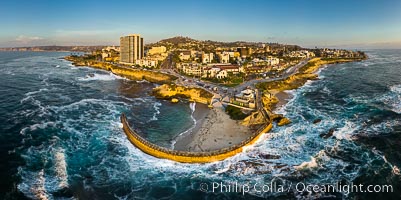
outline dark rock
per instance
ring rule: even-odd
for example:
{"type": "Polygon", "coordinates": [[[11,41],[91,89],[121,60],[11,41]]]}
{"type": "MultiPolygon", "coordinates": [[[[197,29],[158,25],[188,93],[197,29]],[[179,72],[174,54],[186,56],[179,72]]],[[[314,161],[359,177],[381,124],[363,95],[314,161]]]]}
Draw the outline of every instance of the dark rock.
{"type": "Polygon", "coordinates": [[[322,119],[315,119],[313,122],[313,124],[316,124],[322,121],[322,119]]]}
{"type": "Polygon", "coordinates": [[[335,130],[335,128],[331,128],[328,132],[327,134],[322,133],[318,136],[323,138],[326,139],[330,137],[334,135],[333,134],[335,130]]]}
{"type": "Polygon", "coordinates": [[[280,155],[276,155],[266,154],[260,154],[259,157],[263,159],[279,159],[282,157],[280,155]]]}

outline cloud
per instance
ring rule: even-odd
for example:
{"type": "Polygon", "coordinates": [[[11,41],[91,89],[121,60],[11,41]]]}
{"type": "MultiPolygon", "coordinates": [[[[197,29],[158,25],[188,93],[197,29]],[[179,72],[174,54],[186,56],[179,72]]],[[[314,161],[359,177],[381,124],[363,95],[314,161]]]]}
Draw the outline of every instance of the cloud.
{"type": "Polygon", "coordinates": [[[30,43],[43,40],[43,38],[36,36],[29,36],[21,35],[17,37],[14,41],[18,43],[25,44],[30,44],[30,43]]]}

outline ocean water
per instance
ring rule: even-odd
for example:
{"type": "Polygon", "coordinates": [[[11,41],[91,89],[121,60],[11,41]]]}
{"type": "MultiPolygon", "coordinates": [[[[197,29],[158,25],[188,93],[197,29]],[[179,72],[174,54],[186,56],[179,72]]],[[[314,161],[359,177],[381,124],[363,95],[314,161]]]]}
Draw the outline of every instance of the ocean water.
{"type": "Polygon", "coordinates": [[[271,197],[279,199],[312,198],[352,199],[356,198],[371,199],[383,198],[399,200],[401,192],[401,178],[399,169],[401,164],[401,50],[373,50],[367,52],[370,59],[360,62],[331,65],[319,70],[320,80],[309,82],[301,88],[290,92],[293,97],[288,104],[276,111],[290,117],[292,124],[282,127],[276,127],[244,152],[220,162],[204,164],[184,164],[152,157],[133,147],[123,134],[119,117],[123,111],[127,114],[132,125],[141,135],[162,146],[170,147],[175,137],[194,125],[192,114],[194,105],[184,102],[176,104],[156,99],[148,94],[155,85],[147,82],[134,82],[103,71],[89,68],[77,68],[60,58],[69,53],[0,52],[0,105],[1,155],[2,198],[63,199],[252,199],[271,197]],[[337,183],[348,184],[392,184],[393,192],[370,193],[324,192],[301,192],[293,187],[298,183],[324,185],[337,183]],[[260,186],[275,182],[288,187],[286,191],[260,191],[260,186]],[[256,186],[259,190],[240,191],[227,190],[227,186],[256,186]],[[326,139],[321,136],[331,131],[334,135],[326,139]],[[225,188],[212,188],[218,184],[225,184],[225,188]],[[320,123],[312,123],[319,118],[320,123]]]}

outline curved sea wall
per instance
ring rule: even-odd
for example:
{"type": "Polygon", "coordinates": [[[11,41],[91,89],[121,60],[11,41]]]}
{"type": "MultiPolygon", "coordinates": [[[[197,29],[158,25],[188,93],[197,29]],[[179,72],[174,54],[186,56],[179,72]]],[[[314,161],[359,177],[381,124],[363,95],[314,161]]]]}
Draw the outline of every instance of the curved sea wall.
{"type": "Polygon", "coordinates": [[[268,123],[260,128],[253,134],[244,141],[237,145],[215,151],[205,152],[190,152],[173,150],[158,146],[149,142],[145,139],[140,136],[134,131],[130,127],[124,114],[121,114],[121,121],[123,125],[123,129],[127,137],[131,143],[142,151],[150,155],[158,158],[167,159],[179,162],[186,163],[206,163],[210,162],[219,161],[235,155],[243,151],[244,147],[255,143],[259,139],[261,135],[271,130],[273,124],[268,123]]]}

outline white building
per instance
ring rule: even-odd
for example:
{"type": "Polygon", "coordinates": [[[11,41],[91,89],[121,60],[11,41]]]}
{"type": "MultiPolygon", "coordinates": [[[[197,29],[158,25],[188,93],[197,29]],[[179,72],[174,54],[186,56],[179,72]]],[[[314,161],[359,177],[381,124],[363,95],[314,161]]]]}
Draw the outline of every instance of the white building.
{"type": "Polygon", "coordinates": [[[135,61],[135,64],[143,67],[156,67],[158,62],[157,60],[145,59],[139,59],[135,61]]]}
{"type": "Polygon", "coordinates": [[[181,51],[179,55],[179,58],[182,60],[189,60],[191,57],[191,51],[181,51]]]}
{"type": "Polygon", "coordinates": [[[159,46],[157,47],[152,47],[152,48],[148,50],[147,54],[150,55],[160,54],[165,53],[167,49],[166,48],[165,46],[159,46]]]}
{"type": "Polygon", "coordinates": [[[114,57],[112,56],[116,54],[116,53],[120,52],[120,48],[118,47],[112,46],[108,46],[102,49],[102,51],[101,56],[102,54],[102,59],[104,60],[105,58],[114,57]]]}
{"type": "Polygon", "coordinates": [[[218,55],[220,63],[228,63],[229,61],[230,56],[228,52],[223,52],[219,54],[218,55]]]}
{"type": "Polygon", "coordinates": [[[202,55],[202,63],[211,63],[214,58],[214,54],[212,53],[206,53],[208,54],[204,53],[202,55]]]}
{"type": "Polygon", "coordinates": [[[300,50],[298,51],[293,51],[288,54],[289,57],[304,58],[308,58],[313,57],[316,55],[312,52],[307,51],[309,50],[300,50]]]}
{"type": "Polygon", "coordinates": [[[242,93],[234,95],[234,98],[230,99],[230,102],[238,105],[247,107],[251,108],[255,108],[256,107],[255,100],[255,95],[257,92],[256,88],[255,90],[250,89],[246,89],[242,91],[240,92],[242,93]]]}
{"type": "Polygon", "coordinates": [[[266,58],[266,60],[268,64],[273,66],[274,65],[278,65],[280,61],[280,59],[278,58],[269,56],[269,57],[266,58]]]}
{"type": "Polygon", "coordinates": [[[193,76],[202,76],[202,71],[203,73],[202,66],[200,64],[196,63],[185,63],[185,64],[181,66],[182,70],[182,72],[183,72],[188,75],[193,76]]]}
{"type": "Polygon", "coordinates": [[[226,76],[228,75],[226,70],[221,70],[216,74],[216,78],[221,79],[228,77],[226,76]]]}

